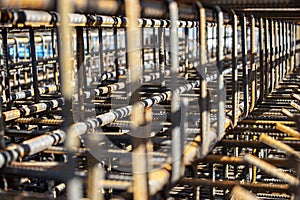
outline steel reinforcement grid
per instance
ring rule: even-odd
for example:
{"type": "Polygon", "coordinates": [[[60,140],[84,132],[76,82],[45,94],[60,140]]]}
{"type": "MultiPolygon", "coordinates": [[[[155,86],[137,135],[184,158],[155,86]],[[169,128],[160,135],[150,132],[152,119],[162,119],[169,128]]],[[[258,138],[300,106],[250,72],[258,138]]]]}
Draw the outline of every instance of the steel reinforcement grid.
{"type": "Polygon", "coordinates": [[[300,199],[300,152],[300,106],[299,45],[300,3],[296,0],[244,0],[210,0],[165,0],[84,0],[80,1],[60,0],[23,0],[16,1],[0,0],[0,84],[0,199],[101,199],[264,199],[300,199]]]}

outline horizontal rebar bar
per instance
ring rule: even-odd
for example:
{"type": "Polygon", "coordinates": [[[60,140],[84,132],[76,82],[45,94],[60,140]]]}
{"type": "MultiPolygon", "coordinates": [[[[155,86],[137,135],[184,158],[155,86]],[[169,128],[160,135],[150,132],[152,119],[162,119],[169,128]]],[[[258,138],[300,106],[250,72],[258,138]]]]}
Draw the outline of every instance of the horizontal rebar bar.
{"type": "MultiPolygon", "coordinates": [[[[29,90],[20,92],[12,93],[10,95],[7,99],[8,101],[12,101],[24,99],[29,97],[33,97],[34,95],[34,90],[33,89],[29,90]]],[[[49,86],[40,87],[38,88],[39,92],[39,95],[46,94],[51,94],[53,92],[57,92],[59,90],[59,86],[53,85],[47,85],[49,86]]],[[[4,103],[6,102],[5,98],[1,97],[2,103],[4,103]]]]}
{"type": "Polygon", "coordinates": [[[3,112],[3,117],[5,121],[9,121],[21,117],[29,116],[33,114],[38,113],[55,108],[61,107],[64,103],[64,99],[62,98],[58,98],[60,99],[49,100],[51,101],[46,101],[42,103],[39,103],[31,105],[30,106],[17,109],[15,109],[3,112]]]}

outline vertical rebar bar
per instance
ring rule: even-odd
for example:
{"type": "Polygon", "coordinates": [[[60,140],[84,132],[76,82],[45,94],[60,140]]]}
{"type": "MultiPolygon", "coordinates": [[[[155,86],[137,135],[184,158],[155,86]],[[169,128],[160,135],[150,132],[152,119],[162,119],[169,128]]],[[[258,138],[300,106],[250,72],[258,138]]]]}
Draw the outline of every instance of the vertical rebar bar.
{"type": "Polygon", "coordinates": [[[218,104],[217,109],[217,136],[219,140],[223,137],[225,122],[225,87],[223,75],[223,56],[224,40],[223,13],[220,7],[216,6],[215,11],[217,15],[217,66],[218,70],[217,77],[217,100],[218,104]]]}
{"type": "Polygon", "coordinates": [[[296,70],[297,66],[297,59],[296,52],[297,40],[296,42],[297,38],[297,27],[295,23],[293,25],[293,47],[294,63],[294,70],[296,70]]]}
{"type": "MultiPolygon", "coordinates": [[[[0,99],[0,150],[5,148],[5,142],[4,138],[5,134],[5,129],[3,117],[2,108],[2,102],[0,99]]],[[[2,77],[0,77],[1,84],[0,85],[0,97],[4,96],[3,95],[2,82],[2,77]]]]}
{"type": "Polygon", "coordinates": [[[293,44],[294,30],[294,24],[292,23],[289,25],[291,26],[291,30],[290,37],[291,37],[290,41],[290,45],[291,51],[290,49],[291,53],[291,62],[290,60],[291,64],[290,62],[291,66],[291,72],[295,71],[294,70],[294,51],[293,51],[294,49],[293,44]]]}
{"type": "Polygon", "coordinates": [[[286,71],[286,65],[285,58],[286,54],[285,56],[286,49],[285,42],[286,42],[285,27],[285,23],[286,22],[282,21],[282,56],[281,54],[282,58],[282,74],[284,78],[286,74],[285,75],[286,71]]]}
{"type": "MultiPolygon", "coordinates": [[[[185,131],[187,128],[187,115],[186,117],[188,102],[187,98],[184,98],[180,103],[180,110],[177,112],[181,114],[179,118],[180,120],[179,125],[175,125],[179,126],[179,130],[173,131],[172,129],[172,156],[173,160],[172,167],[172,173],[171,182],[174,184],[183,176],[184,172],[184,160],[183,156],[184,150],[184,145],[185,131]]],[[[174,116],[176,116],[176,113],[174,113],[174,116]]]]}
{"type": "Polygon", "coordinates": [[[156,34],[156,30],[157,29],[153,28],[152,36],[153,42],[152,40],[153,50],[153,58],[154,68],[154,72],[158,71],[157,70],[157,64],[156,51],[157,39],[156,41],[157,36],[156,34]]]}
{"type": "MultiPolygon", "coordinates": [[[[209,104],[209,100],[206,77],[206,67],[207,59],[206,54],[207,56],[206,45],[206,16],[205,9],[200,2],[197,2],[197,4],[199,12],[199,29],[197,33],[198,33],[199,49],[198,54],[200,59],[199,61],[200,67],[199,71],[200,75],[200,101],[201,111],[200,109],[201,117],[200,115],[201,121],[201,130],[202,144],[206,144],[208,136],[207,135],[210,129],[210,123],[209,104]]],[[[202,156],[206,153],[204,148],[201,148],[200,153],[202,156]]]]}
{"type": "Polygon", "coordinates": [[[275,65],[275,89],[279,84],[280,79],[279,72],[279,36],[278,21],[275,20],[274,23],[275,28],[274,29],[275,33],[274,38],[275,36],[275,63],[274,61],[275,65]]]}
{"type": "Polygon", "coordinates": [[[32,27],[29,29],[30,39],[30,53],[32,68],[33,83],[34,95],[34,102],[37,103],[39,102],[39,98],[38,81],[38,75],[36,59],[36,51],[34,37],[34,30],[32,27]]]}
{"type": "MultiPolygon", "coordinates": [[[[59,34],[59,30],[56,26],[51,32],[51,42],[53,54],[53,57],[58,57],[59,50],[60,46],[59,37],[60,39],[59,34]]],[[[55,83],[57,86],[60,82],[61,84],[60,78],[60,74],[58,62],[55,62],[54,65],[54,69],[55,83]]]]}
{"type": "MultiPolygon", "coordinates": [[[[137,200],[142,199],[148,200],[149,196],[148,171],[147,141],[147,133],[144,132],[149,131],[145,129],[143,133],[139,127],[139,121],[144,118],[145,110],[141,110],[138,104],[134,104],[133,106],[131,118],[132,122],[131,129],[134,135],[133,140],[133,145],[134,147],[132,155],[133,184],[133,198],[137,200]]],[[[129,96],[134,95],[130,98],[133,103],[137,102],[140,98],[139,89],[139,79],[142,73],[141,59],[140,38],[141,35],[137,20],[140,16],[140,4],[139,0],[125,0],[125,12],[129,22],[127,28],[126,33],[128,60],[127,59],[129,70],[128,68],[129,92],[129,96]]]]}
{"type": "MultiPolygon", "coordinates": [[[[72,105],[71,101],[73,93],[73,85],[71,75],[73,66],[72,66],[70,61],[71,55],[71,39],[72,41],[71,29],[69,21],[69,13],[72,13],[72,5],[70,1],[64,0],[58,1],[58,8],[61,19],[59,33],[61,46],[59,48],[60,66],[61,86],[62,94],[65,99],[65,104],[63,110],[64,123],[63,126],[66,131],[67,131],[69,126],[72,122],[72,114],[71,109],[72,105]]],[[[75,162],[73,159],[71,159],[73,149],[76,145],[75,135],[74,137],[72,133],[67,132],[67,137],[66,136],[65,146],[69,153],[69,161],[68,166],[70,169],[70,176],[67,183],[67,189],[68,199],[77,200],[81,199],[82,195],[82,181],[78,177],[74,176],[75,162]]]]}
{"type": "Polygon", "coordinates": [[[78,101],[78,106],[76,106],[76,108],[78,119],[76,120],[83,121],[85,117],[84,115],[85,111],[84,104],[84,96],[83,96],[85,85],[85,75],[86,77],[85,70],[84,61],[85,57],[84,42],[84,36],[83,27],[76,27],[76,54],[77,74],[77,83],[78,101]]]}
{"type": "Polygon", "coordinates": [[[280,55],[278,55],[279,59],[278,61],[279,63],[279,82],[281,82],[283,77],[283,59],[282,54],[283,38],[282,21],[280,21],[278,22],[279,28],[279,50],[278,54],[280,55]]]}
{"type": "Polygon", "coordinates": [[[284,22],[284,31],[285,39],[284,43],[285,47],[285,70],[286,76],[289,73],[289,69],[288,56],[289,51],[288,46],[288,23],[286,22],[284,22]]]}
{"type": "Polygon", "coordinates": [[[145,39],[144,35],[145,37],[144,33],[145,35],[145,28],[141,28],[141,50],[142,66],[143,70],[142,71],[143,75],[142,73],[143,77],[145,74],[145,45],[144,43],[145,39]]]}
{"type": "MultiPolygon", "coordinates": [[[[193,200],[200,200],[200,194],[201,196],[200,190],[200,186],[196,185],[193,185],[193,200]]],[[[198,178],[198,170],[197,163],[195,162],[193,162],[191,168],[192,166],[192,170],[193,180],[197,180],[198,178]]],[[[198,5],[198,2],[197,3],[198,5]]]]}
{"type": "Polygon", "coordinates": [[[185,34],[185,72],[186,78],[185,76],[186,80],[188,78],[187,76],[189,64],[189,28],[185,28],[184,30],[185,34]]]}
{"type": "Polygon", "coordinates": [[[249,78],[247,62],[247,23],[246,18],[244,14],[242,14],[241,19],[240,18],[241,22],[242,46],[242,56],[243,74],[243,84],[244,102],[244,112],[243,116],[245,117],[248,116],[249,110],[249,78]]]}
{"type": "Polygon", "coordinates": [[[99,51],[99,70],[98,74],[101,75],[103,72],[104,74],[104,58],[103,43],[103,34],[102,27],[99,27],[98,30],[98,35],[99,51]]]}
{"type": "MultiPolygon", "coordinates": [[[[68,126],[72,123],[71,102],[73,91],[72,75],[73,67],[70,61],[71,55],[72,55],[71,50],[72,50],[71,45],[72,36],[71,33],[71,28],[69,22],[69,18],[68,13],[72,13],[72,6],[70,1],[64,0],[59,1],[58,7],[61,19],[59,30],[59,35],[58,39],[60,44],[59,46],[60,70],[61,90],[63,95],[65,99],[65,103],[63,111],[64,123],[64,127],[68,126]]],[[[65,142],[68,146],[68,144],[72,145],[72,143],[65,142]]]]}
{"type": "MultiPolygon", "coordinates": [[[[8,36],[8,30],[7,28],[3,28],[1,32],[2,32],[2,44],[3,62],[3,69],[4,83],[3,88],[5,96],[5,102],[9,102],[7,104],[7,109],[10,109],[11,107],[11,103],[10,103],[8,98],[10,97],[10,89],[11,91],[9,78],[10,76],[8,62],[9,64],[8,40],[7,42],[8,36]]],[[[23,48],[26,49],[26,48],[27,47],[23,48]]]]}
{"type": "Polygon", "coordinates": [[[164,28],[158,28],[158,33],[159,49],[159,62],[160,82],[162,87],[166,86],[165,85],[165,39],[164,35],[165,36],[164,32],[165,32],[164,28]]]}
{"type": "Polygon", "coordinates": [[[271,93],[273,91],[274,87],[274,81],[275,83],[274,78],[274,23],[273,19],[271,19],[269,20],[270,26],[270,32],[269,30],[270,38],[270,84],[269,93],[271,93]]]}
{"type": "Polygon", "coordinates": [[[289,57],[290,73],[294,72],[293,71],[293,56],[292,58],[293,52],[292,44],[293,32],[292,34],[293,30],[292,30],[293,28],[292,23],[289,23],[289,57]]]}
{"type": "Polygon", "coordinates": [[[115,65],[116,77],[115,79],[118,83],[120,74],[119,69],[119,54],[118,50],[119,52],[118,47],[118,32],[116,27],[114,28],[113,29],[114,45],[114,63],[115,65]]]}
{"type": "Polygon", "coordinates": [[[263,18],[260,18],[259,21],[259,38],[260,60],[260,92],[259,103],[261,103],[264,99],[264,91],[265,83],[264,68],[265,70],[264,61],[264,54],[265,50],[264,39],[264,35],[263,35],[265,30],[264,29],[264,23],[263,18]]]}
{"type": "Polygon", "coordinates": [[[250,78],[251,86],[251,101],[250,112],[252,112],[255,106],[256,102],[256,72],[255,55],[256,50],[255,45],[255,20],[254,16],[251,16],[250,19],[251,23],[250,32],[251,37],[250,42],[250,52],[251,50],[250,58],[251,74],[250,78]]]}
{"type": "Polygon", "coordinates": [[[237,50],[238,35],[237,30],[238,20],[237,16],[233,10],[231,10],[232,15],[232,84],[233,88],[232,89],[233,94],[232,105],[232,120],[233,126],[236,126],[238,121],[239,104],[238,93],[239,93],[238,88],[238,77],[237,60],[238,48],[237,50]]]}
{"type": "Polygon", "coordinates": [[[264,91],[265,99],[269,94],[269,83],[270,85],[269,78],[269,63],[270,57],[269,59],[270,54],[270,50],[269,33],[270,33],[269,26],[269,21],[268,19],[264,19],[265,31],[264,37],[265,51],[265,68],[264,73],[263,73],[265,77],[264,81],[265,83],[265,87],[264,91]]]}
{"type": "MultiPolygon", "coordinates": [[[[89,168],[88,187],[88,195],[89,199],[94,200],[103,200],[104,198],[101,191],[102,191],[101,184],[101,183],[104,178],[104,170],[101,164],[97,163],[97,160],[91,162],[89,168]]],[[[93,160],[95,158],[88,158],[93,160]]]]}
{"type": "Polygon", "coordinates": [[[180,159],[181,155],[181,150],[180,145],[182,145],[180,124],[183,113],[180,112],[181,108],[180,103],[180,95],[177,90],[178,85],[177,81],[179,64],[178,61],[178,29],[177,25],[178,17],[179,12],[177,3],[172,0],[168,1],[169,6],[171,26],[170,27],[170,33],[171,67],[171,89],[172,93],[171,106],[171,111],[172,133],[172,165],[173,163],[172,172],[172,177],[171,182],[174,183],[180,178],[182,169],[182,159],[180,159]]]}

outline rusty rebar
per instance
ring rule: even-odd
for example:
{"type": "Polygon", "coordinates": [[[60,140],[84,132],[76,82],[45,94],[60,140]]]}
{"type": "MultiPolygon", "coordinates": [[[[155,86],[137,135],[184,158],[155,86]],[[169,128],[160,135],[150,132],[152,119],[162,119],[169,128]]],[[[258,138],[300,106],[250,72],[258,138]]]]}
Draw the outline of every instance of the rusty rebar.
{"type": "Polygon", "coordinates": [[[255,156],[248,154],[246,154],[243,158],[244,160],[250,164],[257,166],[259,168],[272,176],[276,177],[293,186],[298,186],[299,184],[299,180],[291,175],[283,172],[277,168],[270,164],[260,159],[255,156]]]}

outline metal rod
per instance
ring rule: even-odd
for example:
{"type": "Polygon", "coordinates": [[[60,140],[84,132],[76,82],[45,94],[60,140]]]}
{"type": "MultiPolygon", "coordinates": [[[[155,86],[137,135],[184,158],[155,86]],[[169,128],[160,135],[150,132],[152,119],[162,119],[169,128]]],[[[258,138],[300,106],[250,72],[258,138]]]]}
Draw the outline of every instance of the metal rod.
{"type": "MultiPolygon", "coordinates": [[[[244,161],[243,158],[234,156],[230,156],[218,155],[210,154],[212,155],[208,155],[204,158],[197,160],[195,160],[195,163],[203,162],[216,163],[224,164],[237,165],[244,165],[248,163],[244,161]]],[[[274,158],[260,158],[263,160],[273,165],[280,167],[289,168],[293,168],[294,166],[294,160],[290,159],[279,159],[281,160],[274,158]]]]}
{"type": "Polygon", "coordinates": [[[18,145],[16,144],[9,147],[5,150],[0,153],[0,168],[9,163],[25,156],[33,155],[34,154],[40,152],[53,145],[55,145],[63,142],[65,138],[65,134],[62,131],[58,130],[50,134],[40,136],[27,140],[22,143],[18,145]]]}
{"type": "Polygon", "coordinates": [[[249,76],[248,72],[247,59],[247,30],[246,19],[245,15],[242,15],[240,20],[241,20],[242,39],[242,54],[243,72],[243,84],[244,102],[244,111],[243,115],[244,117],[248,116],[249,110],[249,80],[248,76],[249,76]]]}
{"type": "Polygon", "coordinates": [[[39,113],[50,109],[53,108],[62,107],[60,106],[64,105],[64,100],[63,98],[59,98],[59,99],[47,101],[46,102],[34,104],[27,107],[16,109],[10,110],[3,112],[3,115],[4,121],[8,121],[19,118],[20,117],[29,116],[33,114],[39,113]]]}
{"type": "Polygon", "coordinates": [[[297,27],[295,23],[293,23],[293,49],[294,63],[294,69],[296,70],[297,65],[296,46],[297,31],[297,27]]]}
{"type": "Polygon", "coordinates": [[[285,26],[285,32],[284,30],[285,38],[285,56],[286,70],[285,68],[286,72],[286,75],[290,74],[289,73],[289,68],[290,68],[288,60],[289,55],[289,51],[288,38],[288,23],[286,22],[284,22],[285,26]]]}
{"type": "Polygon", "coordinates": [[[263,18],[260,18],[259,21],[259,44],[260,54],[259,52],[260,58],[260,94],[258,103],[262,103],[262,102],[265,98],[265,88],[264,88],[266,83],[265,82],[265,78],[264,73],[265,69],[264,60],[265,49],[264,36],[264,31],[266,31],[266,29],[264,29],[264,23],[263,18]]]}
{"type": "Polygon", "coordinates": [[[152,37],[153,41],[152,46],[153,44],[152,48],[153,52],[153,58],[154,68],[154,72],[156,72],[157,65],[157,61],[156,54],[157,54],[156,52],[157,40],[156,29],[153,29],[152,32],[152,37]]]}
{"type": "Polygon", "coordinates": [[[166,76],[165,67],[165,38],[164,36],[165,32],[165,28],[158,28],[158,34],[159,50],[159,58],[160,78],[160,82],[162,87],[165,87],[165,74],[166,76]]]}
{"type": "Polygon", "coordinates": [[[217,113],[217,135],[218,139],[222,138],[224,133],[225,115],[225,99],[226,101],[225,92],[225,87],[223,75],[223,63],[224,55],[223,57],[224,40],[224,36],[223,17],[223,13],[220,8],[220,7],[217,6],[214,8],[217,15],[217,65],[218,69],[217,76],[217,95],[218,93],[217,100],[218,104],[217,113]]]}
{"type": "MultiPolygon", "coordinates": [[[[74,160],[71,159],[72,156],[71,153],[76,146],[76,142],[72,136],[72,133],[68,132],[68,126],[73,122],[71,108],[71,100],[73,93],[74,88],[73,88],[71,80],[72,80],[72,66],[69,59],[71,56],[71,44],[70,38],[72,38],[71,33],[70,21],[69,17],[69,13],[72,13],[72,6],[70,2],[66,1],[58,1],[58,9],[60,14],[61,20],[61,25],[59,31],[61,42],[61,46],[59,47],[60,65],[60,75],[61,87],[63,96],[65,99],[65,105],[63,111],[64,122],[63,126],[67,133],[62,135],[62,138],[66,140],[64,145],[68,150],[68,156],[70,160],[68,164],[72,170],[69,174],[74,174],[74,167],[75,165],[74,160]]],[[[78,178],[74,176],[69,176],[67,183],[67,189],[68,199],[77,200],[81,199],[82,195],[82,182],[78,178]]]]}
{"type": "Polygon", "coordinates": [[[142,71],[144,77],[145,74],[145,43],[144,45],[145,41],[145,28],[141,28],[141,54],[142,64],[143,69],[142,71]]]}
{"type": "MultiPolygon", "coordinates": [[[[197,4],[199,15],[199,29],[198,33],[199,37],[199,43],[200,49],[199,47],[200,67],[199,71],[200,73],[200,101],[201,111],[200,109],[201,115],[201,131],[202,145],[206,145],[208,144],[207,135],[209,133],[210,127],[210,122],[209,103],[209,99],[207,86],[206,75],[206,65],[207,61],[206,52],[206,16],[205,9],[202,4],[198,1],[197,4]]],[[[206,154],[206,148],[201,147],[200,152],[201,156],[202,155],[206,154]]]]}
{"type": "Polygon", "coordinates": [[[270,53],[270,49],[269,32],[270,34],[269,25],[269,20],[265,19],[264,18],[265,32],[264,38],[265,50],[265,68],[264,73],[265,79],[265,90],[264,88],[265,94],[265,99],[269,94],[269,83],[270,85],[269,70],[270,53]]]}
{"type": "Polygon", "coordinates": [[[234,126],[236,126],[238,121],[239,101],[238,97],[239,99],[238,82],[238,77],[237,60],[238,48],[237,50],[238,37],[237,30],[238,20],[237,16],[233,10],[232,11],[232,35],[232,84],[233,90],[232,88],[233,93],[232,106],[232,121],[234,126]]]}
{"type": "Polygon", "coordinates": [[[275,83],[274,78],[274,47],[275,49],[274,40],[274,21],[271,19],[269,20],[270,28],[269,32],[270,36],[270,74],[269,72],[270,78],[270,84],[269,93],[271,93],[273,91],[274,87],[274,81],[275,83]]]}
{"type": "Polygon", "coordinates": [[[31,124],[48,125],[61,125],[63,122],[63,120],[59,119],[50,119],[34,118],[19,118],[15,120],[16,123],[31,124]]]}
{"type": "Polygon", "coordinates": [[[300,154],[294,150],[294,149],[280,141],[276,140],[273,138],[265,134],[261,134],[259,141],[260,141],[274,148],[282,151],[289,155],[294,156],[294,157],[299,159],[300,158],[300,154]]]}
{"type": "MultiPolygon", "coordinates": [[[[117,82],[119,83],[110,84],[106,86],[98,87],[97,89],[93,89],[90,91],[86,91],[84,92],[85,98],[89,98],[94,95],[98,95],[107,94],[111,92],[125,88],[126,84],[125,82],[117,82]]],[[[160,74],[158,73],[154,73],[152,74],[151,74],[140,77],[139,82],[140,83],[145,83],[160,79],[160,74]]],[[[112,73],[107,73],[103,74],[102,79],[102,80],[106,80],[110,78],[110,77],[114,77],[115,73],[116,72],[110,72],[112,73]]],[[[165,75],[168,76],[171,74],[170,70],[165,70],[165,75]]],[[[125,70],[120,70],[119,73],[123,75],[125,74],[125,70]]],[[[184,68],[180,67],[178,68],[178,72],[182,72],[184,68]]],[[[74,100],[78,101],[76,100],[78,99],[77,95],[73,95],[74,100]]],[[[193,85],[197,85],[198,83],[198,81],[190,83],[193,85]]]]}
{"type": "Polygon", "coordinates": [[[297,110],[300,111],[300,105],[296,103],[293,101],[292,101],[290,105],[297,110]]]}
{"type": "Polygon", "coordinates": [[[250,49],[251,52],[250,57],[251,74],[250,78],[251,86],[251,103],[250,107],[249,112],[252,112],[256,104],[256,92],[257,94],[256,87],[256,72],[255,55],[256,50],[255,45],[255,39],[256,41],[255,34],[255,19],[252,15],[250,18],[251,22],[250,33],[251,37],[250,44],[251,44],[250,49]]]}
{"type": "Polygon", "coordinates": [[[247,190],[240,186],[235,186],[232,190],[230,196],[231,194],[231,199],[234,200],[255,200],[257,199],[254,194],[251,193],[247,190]]]}
{"type": "Polygon", "coordinates": [[[278,57],[279,55],[279,73],[280,79],[279,81],[281,82],[283,78],[283,28],[282,21],[280,21],[278,22],[279,28],[279,47],[278,51],[279,49],[278,55],[279,53],[278,57]]]}
{"type": "Polygon", "coordinates": [[[246,154],[243,158],[244,160],[250,164],[254,165],[260,168],[260,169],[264,171],[272,176],[276,177],[293,186],[298,186],[299,184],[299,180],[296,178],[288,174],[281,171],[277,168],[270,164],[252,155],[248,154],[246,154]]]}
{"type": "Polygon", "coordinates": [[[300,138],[300,134],[299,132],[295,130],[290,127],[287,126],[280,123],[276,123],[276,129],[285,133],[296,138],[300,138]]]}
{"type": "Polygon", "coordinates": [[[119,75],[120,77],[119,70],[119,60],[118,45],[118,33],[117,28],[113,28],[114,44],[114,60],[116,75],[116,80],[118,83],[119,79],[119,75]]]}
{"type": "MultiPolygon", "coordinates": [[[[74,110],[77,112],[77,116],[79,121],[83,121],[85,117],[84,115],[85,111],[84,102],[84,97],[83,93],[85,88],[85,79],[86,73],[85,69],[86,67],[84,64],[85,55],[84,48],[84,37],[83,28],[81,27],[77,27],[76,30],[76,55],[77,75],[77,83],[78,103],[78,108],[77,106],[74,110]]],[[[87,34],[86,37],[88,37],[87,34]]]]}
{"type": "Polygon", "coordinates": [[[253,191],[263,191],[267,190],[277,192],[281,191],[284,192],[291,190],[291,187],[287,184],[272,184],[258,183],[252,184],[254,183],[249,183],[237,181],[231,181],[225,180],[227,181],[221,180],[223,181],[217,180],[213,181],[208,179],[197,179],[185,178],[180,181],[181,184],[193,185],[209,187],[213,187],[226,188],[230,189],[237,185],[244,187],[253,191]]]}
{"type": "Polygon", "coordinates": [[[34,37],[34,29],[32,28],[29,29],[30,39],[30,54],[32,67],[33,81],[34,99],[35,103],[37,103],[39,102],[39,98],[38,81],[38,74],[37,70],[36,55],[36,51],[34,37]]]}
{"type": "Polygon", "coordinates": [[[180,159],[182,153],[178,147],[178,146],[182,145],[181,136],[183,134],[180,130],[180,123],[182,119],[182,115],[180,105],[180,99],[179,92],[176,90],[178,86],[177,80],[178,74],[178,69],[177,69],[179,65],[178,60],[178,30],[176,24],[178,20],[178,6],[176,2],[172,0],[168,2],[169,4],[170,17],[171,25],[170,33],[171,65],[171,91],[173,92],[171,102],[171,109],[172,117],[171,115],[172,129],[172,161],[173,165],[172,170],[172,175],[171,182],[174,184],[179,179],[182,174],[182,159],[180,159]]]}
{"type": "MultiPolygon", "coordinates": [[[[32,89],[24,91],[21,92],[11,93],[9,97],[7,98],[11,101],[10,102],[23,99],[34,96],[34,90],[32,89]]],[[[44,94],[50,94],[58,91],[59,87],[55,85],[47,85],[43,87],[39,87],[38,90],[39,95],[44,94]]],[[[2,103],[6,103],[5,98],[1,97],[0,98],[2,103]]]]}
{"type": "MultiPolygon", "coordinates": [[[[6,100],[10,95],[10,89],[11,91],[9,78],[10,74],[8,64],[9,59],[8,48],[8,44],[7,40],[8,36],[8,30],[7,28],[3,28],[1,32],[2,34],[2,50],[4,63],[3,69],[4,83],[3,88],[6,100]]],[[[8,106],[7,104],[9,110],[11,106],[9,103],[8,106]]]]}
{"type": "Polygon", "coordinates": [[[98,28],[98,34],[99,38],[98,42],[99,44],[99,74],[105,73],[104,72],[104,59],[103,44],[103,32],[101,27],[98,28]]]}
{"type": "Polygon", "coordinates": [[[280,36],[278,25],[278,21],[274,21],[274,24],[275,28],[274,26],[275,31],[274,35],[275,43],[275,63],[274,61],[275,65],[275,88],[278,87],[280,79],[279,70],[279,34],[280,36]]]}
{"type": "Polygon", "coordinates": [[[134,199],[148,199],[149,197],[148,170],[147,169],[148,160],[146,142],[145,138],[148,135],[144,135],[140,131],[139,126],[139,121],[145,117],[141,116],[145,113],[139,106],[136,102],[140,99],[140,95],[138,94],[139,88],[139,78],[141,75],[141,63],[140,55],[141,57],[140,46],[140,31],[138,28],[137,18],[138,20],[140,13],[140,4],[138,0],[125,0],[125,11],[127,16],[130,23],[127,27],[127,41],[128,63],[129,69],[128,78],[130,83],[129,88],[129,96],[133,95],[131,101],[134,103],[133,108],[133,113],[131,117],[133,123],[131,127],[131,130],[136,137],[133,138],[133,143],[134,148],[132,156],[133,163],[132,167],[133,173],[133,179],[134,199]]]}
{"type": "MultiPolygon", "coordinates": [[[[5,138],[4,140],[5,132],[5,127],[2,110],[2,101],[0,101],[0,149],[4,149],[5,147],[5,138]]],[[[2,95],[3,94],[2,85],[1,83],[0,85],[0,95],[2,95]]],[[[1,79],[3,78],[0,78],[1,82],[3,81],[1,79]]]]}

